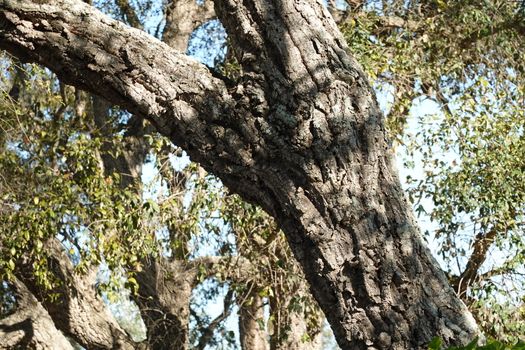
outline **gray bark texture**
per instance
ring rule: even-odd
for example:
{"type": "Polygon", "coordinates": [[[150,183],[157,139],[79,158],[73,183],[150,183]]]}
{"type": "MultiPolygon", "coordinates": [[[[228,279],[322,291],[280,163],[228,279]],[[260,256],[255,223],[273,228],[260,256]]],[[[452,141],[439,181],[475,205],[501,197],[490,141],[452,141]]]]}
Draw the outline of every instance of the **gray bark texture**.
{"type": "Polygon", "coordinates": [[[103,15],[88,5],[76,0],[0,0],[0,47],[23,60],[42,64],[56,73],[64,82],[104,96],[107,100],[149,120],[158,130],[188,152],[192,159],[217,176],[234,192],[261,206],[276,219],[283,230],[320,306],[324,312],[342,349],[422,349],[433,336],[440,336],[448,344],[463,344],[479,334],[476,324],[462,302],[457,298],[435,260],[423,244],[396,175],[382,117],[372,90],[360,67],[350,55],[346,45],[331,16],[320,2],[301,0],[215,0],[215,12],[227,31],[244,72],[236,86],[228,85],[202,65],[139,30],[128,27],[103,15]]]}
{"type": "Polygon", "coordinates": [[[148,342],[152,349],[177,349],[186,350],[189,346],[188,332],[189,312],[189,305],[192,289],[194,287],[197,271],[187,271],[183,269],[183,264],[170,263],[161,258],[158,262],[153,260],[146,263],[144,269],[137,276],[140,287],[139,294],[135,299],[140,310],[147,329],[148,342]]]}
{"type": "Polygon", "coordinates": [[[193,0],[171,0],[166,7],[166,20],[165,29],[162,36],[162,41],[178,51],[185,52],[187,49],[190,37],[194,30],[206,22],[214,18],[215,14],[212,0],[207,0],[200,4],[193,0]]]}

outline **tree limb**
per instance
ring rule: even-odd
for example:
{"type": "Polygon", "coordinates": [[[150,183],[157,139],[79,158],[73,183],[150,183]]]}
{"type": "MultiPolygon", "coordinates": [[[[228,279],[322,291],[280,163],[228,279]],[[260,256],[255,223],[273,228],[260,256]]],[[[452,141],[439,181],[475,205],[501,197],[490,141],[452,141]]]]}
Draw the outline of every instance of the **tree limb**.
{"type": "Polygon", "coordinates": [[[41,304],[20,280],[14,279],[10,284],[14,292],[16,300],[16,312],[0,320],[0,349],[14,349],[23,348],[69,350],[74,348],[71,344],[55,326],[50,316],[41,304]]]}
{"type": "Polygon", "coordinates": [[[486,261],[487,253],[499,231],[494,227],[484,234],[480,233],[477,235],[473,244],[473,251],[469,258],[469,259],[464,271],[458,277],[454,279],[453,286],[457,294],[462,298],[466,299],[467,297],[466,293],[468,288],[478,277],[478,272],[481,266],[486,261]]]}
{"type": "Polygon", "coordinates": [[[33,278],[31,266],[26,266],[22,263],[15,272],[17,276],[38,299],[46,309],[57,328],[86,348],[93,349],[135,349],[137,346],[121,328],[106,308],[104,303],[94,288],[94,280],[95,274],[81,275],[74,271],[74,267],[60,242],[53,237],[46,244],[50,257],[49,265],[51,270],[60,281],[60,285],[51,291],[43,289],[33,278]],[[58,300],[54,301],[49,298],[50,293],[58,294],[58,300]]]}
{"type": "Polygon", "coordinates": [[[135,10],[131,5],[128,0],[115,0],[116,3],[123,15],[126,23],[127,22],[131,27],[142,29],[142,24],[139,19],[135,10]]]}
{"type": "Polygon", "coordinates": [[[229,317],[234,300],[234,295],[233,290],[229,289],[223,300],[223,311],[216,318],[212,320],[208,326],[200,330],[201,336],[198,343],[197,348],[199,350],[204,350],[212,338],[216,328],[227,318],[229,317]]]}
{"type": "Polygon", "coordinates": [[[198,4],[196,0],[170,0],[166,7],[166,23],[162,38],[163,41],[173,48],[182,52],[186,52],[191,34],[201,25],[210,20],[216,17],[212,0],[205,0],[202,4],[198,4]]]}
{"type": "Polygon", "coordinates": [[[1,0],[0,5],[0,21],[2,25],[0,32],[0,47],[25,60],[42,64],[53,70],[61,80],[105,97],[110,102],[121,106],[138,116],[146,116],[162,132],[171,136],[177,144],[187,149],[213,148],[216,142],[205,130],[206,120],[222,120],[232,102],[222,81],[213,77],[207,68],[139,30],[126,27],[119,22],[108,18],[92,7],[79,1],[63,0],[40,4],[27,0],[21,1],[1,0]]]}

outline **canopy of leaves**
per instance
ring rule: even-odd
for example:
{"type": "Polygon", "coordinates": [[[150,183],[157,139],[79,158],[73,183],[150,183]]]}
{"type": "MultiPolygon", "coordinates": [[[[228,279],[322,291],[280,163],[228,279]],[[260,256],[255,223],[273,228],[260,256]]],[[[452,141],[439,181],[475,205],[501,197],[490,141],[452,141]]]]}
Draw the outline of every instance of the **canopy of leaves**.
{"type": "MultiPolygon", "coordinates": [[[[3,172],[0,186],[2,194],[0,232],[2,254],[0,264],[3,279],[10,277],[16,264],[22,259],[29,259],[32,263],[33,273],[40,283],[51,287],[52,283],[46,267],[48,251],[44,248],[46,240],[58,235],[82,271],[92,264],[99,264],[103,261],[113,269],[132,266],[151,249],[150,232],[155,229],[149,220],[153,212],[134,191],[123,189],[119,186],[121,175],[114,173],[105,175],[100,153],[101,145],[111,143],[113,152],[118,153],[121,136],[115,133],[113,140],[101,134],[89,119],[80,99],[75,100],[73,90],[58,83],[49,73],[34,66],[10,64],[8,74],[2,76],[2,99],[0,104],[1,136],[0,168],[3,172]]],[[[116,112],[114,119],[118,118],[120,112],[116,112]]],[[[2,62],[6,64],[7,58],[3,57],[2,62]]]]}

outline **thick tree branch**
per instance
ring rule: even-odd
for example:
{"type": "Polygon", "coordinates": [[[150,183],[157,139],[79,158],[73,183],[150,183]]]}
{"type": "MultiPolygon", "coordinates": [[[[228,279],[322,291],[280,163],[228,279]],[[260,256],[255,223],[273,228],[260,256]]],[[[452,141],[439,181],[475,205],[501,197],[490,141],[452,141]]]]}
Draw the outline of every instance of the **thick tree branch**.
{"type": "Polygon", "coordinates": [[[93,349],[135,349],[138,345],[133,342],[126,333],[117,323],[94,288],[95,280],[95,274],[81,275],[74,271],[74,267],[61,244],[57,239],[51,239],[45,244],[50,254],[50,270],[59,278],[61,285],[51,291],[45,290],[32,278],[32,270],[29,265],[24,269],[22,264],[16,272],[17,276],[38,299],[46,309],[57,328],[86,348],[93,349]],[[57,293],[59,300],[50,300],[49,293],[57,293]]]}
{"type": "Polygon", "coordinates": [[[222,81],[213,77],[207,68],[139,30],[130,28],[105,16],[90,6],[79,1],[65,0],[35,3],[27,0],[21,1],[1,0],[0,5],[0,46],[23,60],[40,63],[50,68],[65,82],[103,96],[110,102],[121,106],[138,116],[147,116],[161,131],[168,135],[179,145],[187,149],[198,149],[204,153],[215,147],[214,134],[209,135],[206,125],[207,121],[222,120],[231,105],[230,97],[222,81]]]}
{"type": "Polygon", "coordinates": [[[261,324],[264,320],[264,304],[262,298],[256,289],[249,283],[250,288],[242,303],[239,303],[239,335],[242,350],[269,350],[268,334],[261,324]]]}
{"type": "Polygon", "coordinates": [[[11,286],[14,292],[16,300],[16,312],[0,320],[0,349],[41,349],[72,350],[73,346],[55,326],[52,319],[42,305],[20,280],[16,279],[11,282],[11,286]]]}

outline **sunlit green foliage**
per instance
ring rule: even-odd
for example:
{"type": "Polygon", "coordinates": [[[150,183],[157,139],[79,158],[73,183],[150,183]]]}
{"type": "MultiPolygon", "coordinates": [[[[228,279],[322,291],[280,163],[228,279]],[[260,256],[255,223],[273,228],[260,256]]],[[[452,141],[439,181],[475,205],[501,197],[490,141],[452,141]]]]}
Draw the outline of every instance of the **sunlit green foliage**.
{"type": "Polygon", "coordinates": [[[113,270],[136,266],[141,257],[151,250],[151,241],[147,232],[155,229],[150,220],[155,213],[133,190],[121,188],[119,173],[106,174],[101,163],[100,150],[103,143],[112,142],[117,153],[120,140],[119,134],[110,140],[100,135],[85,114],[75,112],[72,89],[60,85],[50,73],[33,66],[14,66],[19,73],[31,78],[19,84],[16,99],[4,89],[0,100],[3,142],[0,146],[1,194],[0,244],[2,251],[0,262],[1,280],[10,279],[15,265],[23,261],[29,261],[38,282],[50,288],[55,281],[49,272],[46,245],[47,240],[58,235],[82,271],[92,264],[98,265],[103,261],[113,270]]]}

